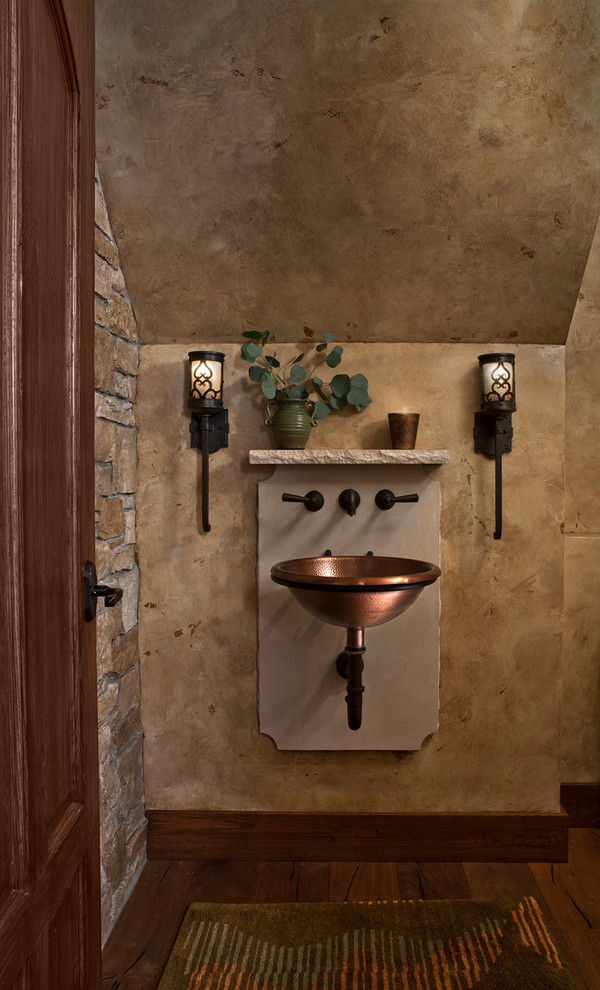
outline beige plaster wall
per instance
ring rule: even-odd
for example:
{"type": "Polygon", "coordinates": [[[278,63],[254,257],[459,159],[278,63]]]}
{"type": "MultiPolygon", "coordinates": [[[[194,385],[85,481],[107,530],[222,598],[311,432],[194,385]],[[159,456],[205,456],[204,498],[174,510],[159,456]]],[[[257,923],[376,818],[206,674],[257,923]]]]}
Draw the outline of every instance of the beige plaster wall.
{"type": "Polygon", "coordinates": [[[236,346],[226,344],[226,403],[230,410],[230,447],[211,456],[211,533],[202,534],[199,519],[200,456],[189,445],[186,381],[186,345],[142,346],[137,414],[139,430],[138,550],[140,569],[140,644],[147,805],[156,808],[426,811],[558,811],[563,555],[564,347],[518,346],[514,450],[504,460],[505,492],[504,536],[494,542],[493,463],[473,452],[473,413],[478,405],[478,345],[381,344],[347,346],[341,370],[366,373],[374,400],[363,414],[330,416],[311,436],[312,446],[388,447],[386,413],[406,406],[421,413],[419,447],[450,448],[451,464],[430,469],[441,483],[441,649],[440,728],[417,753],[332,753],[278,752],[270,738],[258,734],[256,695],[256,485],[269,469],[248,465],[248,449],[272,444],[255,389],[250,386],[236,346]]]}
{"type": "Polygon", "coordinates": [[[236,341],[240,329],[266,326],[288,340],[300,339],[305,326],[351,340],[565,342],[598,212],[600,72],[600,4],[591,0],[389,0],[384,4],[354,0],[306,0],[300,4],[268,0],[97,0],[97,140],[109,204],[144,342],[236,341]]]}
{"type": "Polygon", "coordinates": [[[566,503],[565,530],[565,613],[562,778],[565,782],[600,782],[600,465],[598,457],[598,445],[600,433],[600,391],[598,383],[600,358],[600,228],[594,239],[566,347],[566,422],[565,481],[566,503]]]}

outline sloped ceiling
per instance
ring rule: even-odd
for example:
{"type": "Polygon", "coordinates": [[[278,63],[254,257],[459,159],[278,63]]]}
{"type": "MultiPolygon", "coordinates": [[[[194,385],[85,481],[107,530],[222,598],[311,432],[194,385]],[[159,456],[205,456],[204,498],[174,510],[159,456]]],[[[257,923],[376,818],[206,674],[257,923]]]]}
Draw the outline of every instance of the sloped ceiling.
{"type": "Polygon", "coordinates": [[[340,340],[565,342],[600,207],[600,3],[588,0],[220,0],[97,0],[97,141],[101,175],[144,342],[236,341],[241,330],[269,328],[282,341],[329,330],[340,340]]]}

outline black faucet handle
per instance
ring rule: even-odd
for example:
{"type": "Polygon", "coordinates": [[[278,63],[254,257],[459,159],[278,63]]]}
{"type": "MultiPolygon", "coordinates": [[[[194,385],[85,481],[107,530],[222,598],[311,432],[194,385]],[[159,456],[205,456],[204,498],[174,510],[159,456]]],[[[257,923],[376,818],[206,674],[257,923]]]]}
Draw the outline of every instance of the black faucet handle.
{"type": "Polygon", "coordinates": [[[378,491],[375,497],[375,502],[378,508],[385,510],[391,509],[394,504],[400,502],[419,502],[419,497],[417,493],[405,495],[395,496],[391,490],[383,489],[378,491]]]}
{"type": "Polygon", "coordinates": [[[311,490],[304,496],[287,493],[282,493],[282,501],[287,502],[300,502],[304,504],[306,509],[310,511],[318,511],[324,506],[324,497],[319,491],[311,490]]]}

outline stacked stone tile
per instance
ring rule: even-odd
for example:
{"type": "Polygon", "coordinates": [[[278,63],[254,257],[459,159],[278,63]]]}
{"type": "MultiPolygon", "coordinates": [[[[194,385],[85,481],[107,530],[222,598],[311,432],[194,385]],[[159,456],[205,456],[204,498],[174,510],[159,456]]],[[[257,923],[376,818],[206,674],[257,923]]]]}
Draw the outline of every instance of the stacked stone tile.
{"type": "Polygon", "coordinates": [[[96,517],[96,564],[99,581],[123,588],[123,602],[112,610],[100,609],[97,618],[97,640],[101,849],[103,938],[107,936],[145,861],[146,829],[144,802],[137,617],[139,575],[135,555],[135,502],[137,482],[137,433],[133,411],[139,355],[136,319],[129,299],[99,177],[96,171],[95,285],[96,517]]]}

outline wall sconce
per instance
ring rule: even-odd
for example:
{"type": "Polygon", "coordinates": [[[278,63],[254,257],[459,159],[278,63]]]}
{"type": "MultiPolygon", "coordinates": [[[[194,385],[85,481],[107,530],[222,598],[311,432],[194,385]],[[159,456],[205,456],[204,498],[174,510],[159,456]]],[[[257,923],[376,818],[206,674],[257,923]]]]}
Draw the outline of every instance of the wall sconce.
{"type": "Polygon", "coordinates": [[[228,411],[223,408],[223,371],[224,353],[214,351],[193,351],[188,354],[190,372],[188,406],[192,413],[190,428],[191,448],[200,448],[202,452],[202,525],[204,532],[209,532],[211,528],[208,521],[209,489],[209,454],[228,446],[228,411]]]}
{"type": "Polygon", "coordinates": [[[502,531],[502,474],[501,461],[502,453],[511,451],[513,433],[511,415],[516,409],[515,395],[514,354],[503,353],[479,355],[481,399],[481,412],[476,412],[474,430],[475,450],[495,459],[495,480],[496,526],[493,536],[497,540],[501,539],[502,531]]]}

